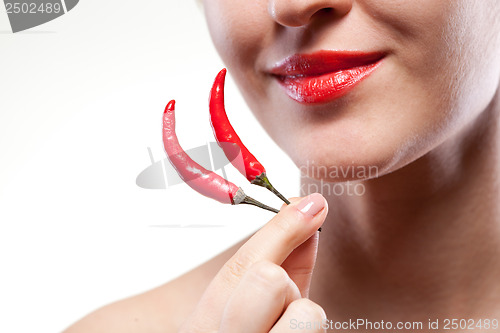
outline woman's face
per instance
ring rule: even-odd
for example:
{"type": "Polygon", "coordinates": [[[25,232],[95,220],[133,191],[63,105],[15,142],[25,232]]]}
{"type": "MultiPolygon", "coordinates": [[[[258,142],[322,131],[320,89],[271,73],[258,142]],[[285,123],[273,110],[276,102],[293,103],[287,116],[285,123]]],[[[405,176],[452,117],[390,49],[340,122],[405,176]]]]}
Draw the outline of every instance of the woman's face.
{"type": "MultiPolygon", "coordinates": [[[[218,51],[250,107],[269,134],[289,155],[298,166],[312,165],[337,168],[353,166],[377,167],[381,175],[408,164],[450,138],[486,108],[497,91],[500,75],[500,3],[496,0],[204,0],[205,13],[212,38],[218,51]]],[[[341,181],[333,178],[322,175],[326,180],[341,181]]]]}

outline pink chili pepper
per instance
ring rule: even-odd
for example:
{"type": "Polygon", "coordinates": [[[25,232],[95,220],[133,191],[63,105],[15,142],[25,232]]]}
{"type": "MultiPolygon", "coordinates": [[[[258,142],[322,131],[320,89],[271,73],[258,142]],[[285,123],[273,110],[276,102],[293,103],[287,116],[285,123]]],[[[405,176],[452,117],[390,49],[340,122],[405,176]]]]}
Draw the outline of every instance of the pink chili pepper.
{"type": "Polygon", "coordinates": [[[175,100],[171,100],[168,104],[165,109],[163,117],[163,142],[166,153],[169,160],[180,176],[191,188],[203,195],[214,199],[222,203],[229,204],[250,204],[278,213],[279,211],[260,202],[246,195],[241,188],[223,178],[214,172],[207,170],[190,158],[180,145],[175,130],[175,100]]]}

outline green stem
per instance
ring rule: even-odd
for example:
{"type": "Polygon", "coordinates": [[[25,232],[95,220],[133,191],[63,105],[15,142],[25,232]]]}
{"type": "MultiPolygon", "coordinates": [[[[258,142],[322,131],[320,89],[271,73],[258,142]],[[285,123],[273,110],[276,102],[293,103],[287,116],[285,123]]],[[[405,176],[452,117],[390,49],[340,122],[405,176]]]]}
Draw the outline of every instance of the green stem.
{"type": "Polygon", "coordinates": [[[257,177],[250,183],[267,188],[269,190],[277,196],[284,202],[288,205],[290,204],[290,201],[284,197],[281,193],[279,193],[276,189],[270,182],[265,173],[263,173],[257,177]]]}
{"type": "Polygon", "coordinates": [[[279,210],[276,209],[272,207],[266,205],[250,197],[245,195],[244,199],[239,203],[244,204],[248,204],[256,206],[261,208],[267,210],[271,211],[275,213],[279,213],[279,210]]]}

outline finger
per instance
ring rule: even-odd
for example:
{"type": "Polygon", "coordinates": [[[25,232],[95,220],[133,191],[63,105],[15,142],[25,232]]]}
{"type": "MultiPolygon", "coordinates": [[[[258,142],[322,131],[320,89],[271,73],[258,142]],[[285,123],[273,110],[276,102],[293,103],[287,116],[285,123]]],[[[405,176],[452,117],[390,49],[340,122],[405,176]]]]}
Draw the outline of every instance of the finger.
{"type": "Polygon", "coordinates": [[[282,208],[278,214],[256,233],[227,261],[207,288],[190,319],[191,323],[204,322],[203,326],[217,330],[220,324],[220,320],[226,303],[246,271],[255,263],[261,261],[268,261],[280,266],[292,251],[312,236],[323,223],[327,213],[327,204],[325,199],[317,192],[290,204],[282,208]]]}
{"type": "Polygon", "coordinates": [[[281,265],[294,249],[310,238],[323,223],[327,212],[327,205],[326,201],[322,195],[318,193],[314,193],[283,208],[280,212],[241,247],[237,252],[224,266],[219,274],[231,283],[237,282],[249,267],[256,262],[266,260],[281,265]]]}
{"type": "Polygon", "coordinates": [[[289,276],[294,282],[300,290],[302,297],[309,297],[309,290],[317,255],[319,236],[319,232],[315,232],[310,238],[294,250],[286,259],[281,266],[285,269],[289,276]]]}
{"type": "MultiPolygon", "coordinates": [[[[302,197],[292,197],[290,198],[287,199],[292,203],[290,204],[296,203],[302,199],[302,197]]],[[[285,203],[283,203],[281,207],[281,209],[289,205],[285,203]]]]}
{"type": "Polygon", "coordinates": [[[289,304],[293,301],[301,297],[298,287],[293,282],[282,267],[266,261],[262,261],[253,265],[244,275],[225,307],[223,314],[219,332],[224,333],[244,332],[249,333],[255,333],[268,332],[289,304]]]}
{"type": "Polygon", "coordinates": [[[289,305],[285,312],[273,328],[268,333],[296,332],[298,333],[302,332],[313,333],[326,332],[326,315],[323,309],[317,304],[306,298],[303,298],[296,300],[289,305]]]}

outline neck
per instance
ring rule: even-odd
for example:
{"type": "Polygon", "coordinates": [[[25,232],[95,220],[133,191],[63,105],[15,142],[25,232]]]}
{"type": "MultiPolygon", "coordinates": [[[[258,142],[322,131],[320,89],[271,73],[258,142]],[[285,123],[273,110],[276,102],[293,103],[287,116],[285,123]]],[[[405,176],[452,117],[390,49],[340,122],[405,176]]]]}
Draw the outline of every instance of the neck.
{"type": "MultiPolygon", "coordinates": [[[[330,211],[321,233],[319,252],[310,297],[324,307],[330,319],[385,318],[399,316],[401,320],[437,318],[473,318],[477,316],[484,318],[489,314],[500,315],[500,288],[498,282],[500,271],[500,211],[499,207],[500,199],[500,131],[498,127],[500,105],[495,101],[476,120],[449,140],[414,162],[394,172],[376,179],[360,182],[364,188],[364,194],[360,196],[352,195],[328,196],[330,211]]],[[[319,181],[303,177],[302,188],[312,188],[311,184],[319,185],[319,181]]]]}

